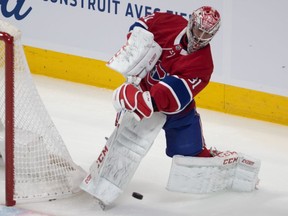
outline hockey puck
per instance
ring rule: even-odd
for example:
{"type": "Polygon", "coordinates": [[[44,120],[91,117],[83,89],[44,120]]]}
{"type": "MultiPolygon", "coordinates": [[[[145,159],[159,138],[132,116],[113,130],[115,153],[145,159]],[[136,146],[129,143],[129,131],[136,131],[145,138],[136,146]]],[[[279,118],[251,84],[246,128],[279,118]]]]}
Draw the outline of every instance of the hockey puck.
{"type": "Polygon", "coordinates": [[[143,195],[139,193],[135,192],[133,192],[132,195],[134,198],[141,200],[143,199],[143,195]]]}

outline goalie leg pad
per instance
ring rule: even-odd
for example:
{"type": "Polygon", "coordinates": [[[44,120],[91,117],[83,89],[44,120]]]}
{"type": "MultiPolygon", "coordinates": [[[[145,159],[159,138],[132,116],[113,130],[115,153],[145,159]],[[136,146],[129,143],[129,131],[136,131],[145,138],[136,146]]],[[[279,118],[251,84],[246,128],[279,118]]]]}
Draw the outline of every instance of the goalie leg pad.
{"type": "Polygon", "coordinates": [[[119,127],[115,129],[111,136],[110,136],[104,149],[100,155],[97,161],[93,163],[90,169],[90,174],[85,178],[80,187],[84,190],[103,202],[106,206],[110,204],[119,196],[129,183],[140,163],[141,159],[145,156],[165,122],[166,116],[160,113],[154,113],[151,118],[143,120],[139,122],[134,119],[133,114],[126,112],[119,127]]]}
{"type": "Polygon", "coordinates": [[[251,191],[255,189],[258,181],[258,173],[260,169],[260,161],[258,160],[240,153],[232,152],[227,151],[210,158],[194,157],[186,157],[177,155],[173,157],[170,174],[167,186],[167,190],[172,191],[188,193],[208,193],[226,190],[247,191],[251,191]]]}
{"type": "Polygon", "coordinates": [[[231,152],[224,157],[209,157],[211,158],[181,156],[177,155],[173,157],[171,169],[169,178],[167,186],[167,190],[179,192],[190,193],[206,193],[218,191],[223,190],[228,187],[231,187],[233,179],[234,173],[238,158],[238,154],[235,152],[231,152]]]}

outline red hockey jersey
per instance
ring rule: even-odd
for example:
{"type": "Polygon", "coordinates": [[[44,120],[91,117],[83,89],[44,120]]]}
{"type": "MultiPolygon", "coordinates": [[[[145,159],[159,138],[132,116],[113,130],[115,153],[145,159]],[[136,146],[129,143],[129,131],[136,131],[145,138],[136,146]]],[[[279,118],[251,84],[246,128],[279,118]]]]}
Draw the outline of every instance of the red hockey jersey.
{"type": "Polygon", "coordinates": [[[143,91],[149,91],[159,111],[168,114],[175,114],[185,110],[189,110],[195,107],[194,97],[208,84],[213,70],[213,62],[209,43],[205,48],[203,48],[190,54],[187,53],[185,44],[181,43],[181,40],[186,33],[187,21],[186,19],[180,16],[167,13],[156,12],[156,13],[141,18],[129,28],[132,30],[136,25],[146,29],[154,34],[154,39],[162,48],[162,54],[154,69],[147,74],[145,78],[141,81],[140,85],[143,91]]]}

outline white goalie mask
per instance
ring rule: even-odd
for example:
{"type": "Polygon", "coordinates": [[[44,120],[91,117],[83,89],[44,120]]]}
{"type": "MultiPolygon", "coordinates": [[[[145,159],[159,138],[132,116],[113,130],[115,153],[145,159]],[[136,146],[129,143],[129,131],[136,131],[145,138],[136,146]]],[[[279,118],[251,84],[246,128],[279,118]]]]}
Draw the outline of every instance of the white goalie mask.
{"type": "Polygon", "coordinates": [[[213,8],[209,6],[204,6],[192,12],[192,14],[190,18],[189,19],[187,29],[188,46],[187,50],[189,54],[207,45],[212,39],[220,28],[220,22],[221,20],[219,12],[213,8]]]}

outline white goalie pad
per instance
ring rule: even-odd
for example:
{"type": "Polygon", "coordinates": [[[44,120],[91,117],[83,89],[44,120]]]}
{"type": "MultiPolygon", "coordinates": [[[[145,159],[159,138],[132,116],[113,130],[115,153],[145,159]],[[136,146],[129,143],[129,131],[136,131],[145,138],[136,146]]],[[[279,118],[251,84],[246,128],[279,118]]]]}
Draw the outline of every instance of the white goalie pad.
{"type": "Polygon", "coordinates": [[[80,186],[83,190],[89,193],[98,199],[105,205],[111,204],[122,192],[131,180],[139,165],[141,160],[147,153],[155,139],[165,122],[166,118],[164,114],[158,113],[154,113],[151,118],[147,119],[146,118],[139,122],[134,117],[132,113],[126,112],[123,117],[120,126],[114,130],[112,134],[109,138],[103,150],[96,161],[92,165],[90,168],[90,174],[85,178],[80,186]]]}
{"type": "Polygon", "coordinates": [[[108,61],[107,66],[114,70],[118,71],[122,74],[127,78],[131,76],[134,77],[138,77],[141,79],[153,68],[160,57],[162,53],[162,49],[159,44],[154,41],[154,35],[148,31],[144,29],[136,26],[133,30],[131,35],[126,44],[108,61]]]}
{"type": "Polygon", "coordinates": [[[178,155],[173,157],[170,174],[167,186],[167,190],[171,191],[189,193],[207,193],[228,190],[247,192],[255,190],[259,180],[258,175],[261,164],[260,160],[248,156],[241,153],[231,152],[227,151],[221,153],[216,156],[208,158],[204,157],[187,157],[178,155]]]}

